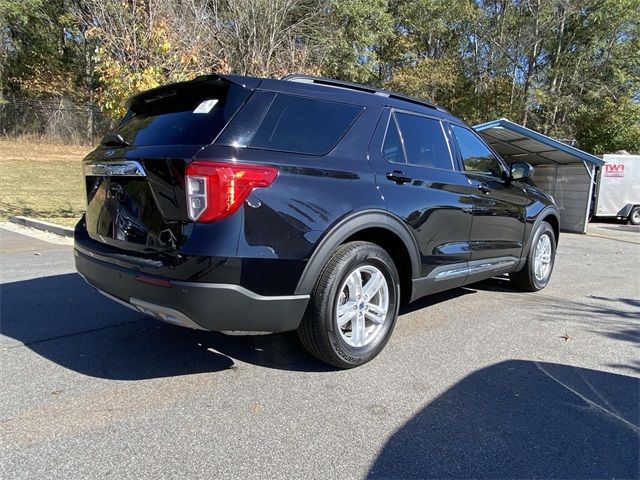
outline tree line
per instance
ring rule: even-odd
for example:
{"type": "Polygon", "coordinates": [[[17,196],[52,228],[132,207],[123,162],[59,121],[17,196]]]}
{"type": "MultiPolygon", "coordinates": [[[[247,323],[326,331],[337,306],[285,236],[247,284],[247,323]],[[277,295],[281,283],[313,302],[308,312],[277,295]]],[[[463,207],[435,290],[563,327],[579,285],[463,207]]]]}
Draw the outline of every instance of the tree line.
{"type": "Polygon", "coordinates": [[[640,0],[0,0],[0,95],[40,99],[65,98],[97,104],[103,112],[115,119],[123,114],[123,101],[134,92],[212,72],[277,77],[292,73],[319,75],[378,86],[435,102],[472,124],[504,117],[598,154],[623,149],[640,152],[640,0]]]}

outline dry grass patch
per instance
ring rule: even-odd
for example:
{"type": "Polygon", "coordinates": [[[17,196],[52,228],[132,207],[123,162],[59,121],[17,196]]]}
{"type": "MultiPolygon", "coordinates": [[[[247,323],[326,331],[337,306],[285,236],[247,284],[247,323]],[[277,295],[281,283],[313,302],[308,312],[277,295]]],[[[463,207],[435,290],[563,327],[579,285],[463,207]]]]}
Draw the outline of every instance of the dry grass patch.
{"type": "Polygon", "coordinates": [[[92,149],[88,147],[59,145],[34,141],[0,139],[0,219],[4,220],[16,215],[29,216],[68,226],[74,226],[85,208],[84,180],[80,160],[92,149]]]}

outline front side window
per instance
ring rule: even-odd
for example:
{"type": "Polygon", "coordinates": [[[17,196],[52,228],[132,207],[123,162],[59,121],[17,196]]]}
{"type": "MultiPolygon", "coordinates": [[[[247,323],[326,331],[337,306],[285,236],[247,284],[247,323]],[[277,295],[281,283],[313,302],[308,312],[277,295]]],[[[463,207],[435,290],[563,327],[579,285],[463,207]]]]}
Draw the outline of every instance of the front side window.
{"type": "Polygon", "coordinates": [[[488,175],[501,178],[504,174],[500,162],[490,149],[472,132],[465,128],[453,125],[452,129],[460,150],[462,157],[465,171],[471,173],[481,175],[488,175]]]}
{"type": "Polygon", "coordinates": [[[283,94],[278,94],[249,144],[249,147],[290,152],[318,155],[325,154],[333,148],[362,111],[363,107],[324,100],[320,100],[283,94]]]}
{"type": "Polygon", "coordinates": [[[453,165],[451,155],[440,122],[435,119],[404,113],[396,113],[394,114],[404,145],[404,150],[406,157],[406,163],[417,166],[453,170],[453,165]]]}

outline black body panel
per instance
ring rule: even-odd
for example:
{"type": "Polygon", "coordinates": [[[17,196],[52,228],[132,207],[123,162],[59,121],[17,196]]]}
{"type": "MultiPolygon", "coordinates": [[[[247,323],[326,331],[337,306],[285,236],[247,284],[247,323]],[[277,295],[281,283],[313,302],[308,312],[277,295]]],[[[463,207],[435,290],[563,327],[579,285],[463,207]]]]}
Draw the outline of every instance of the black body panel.
{"type": "Polygon", "coordinates": [[[174,147],[135,147],[122,149],[100,148],[89,155],[84,161],[86,166],[98,165],[105,166],[116,165],[122,162],[136,162],[144,169],[145,177],[86,175],[87,209],[85,216],[87,232],[94,239],[117,247],[136,250],[140,252],[178,250],[190,235],[193,225],[189,223],[185,213],[185,192],[182,178],[185,166],[199,148],[191,146],[174,147]]]}
{"type": "MultiPolygon", "coordinates": [[[[76,250],[75,255],[76,268],[91,285],[124,303],[134,305],[145,304],[167,309],[177,317],[184,315],[185,322],[171,321],[166,318],[159,318],[182,326],[212,330],[271,332],[287,331],[296,329],[308,303],[308,296],[262,296],[241,287],[225,284],[193,282],[172,282],[170,286],[159,286],[140,281],[134,272],[95,259],[76,250]]],[[[144,313],[153,313],[143,310],[144,313]]]]}
{"type": "MultiPolygon", "coordinates": [[[[353,236],[393,247],[402,277],[403,298],[410,300],[523,267],[534,225],[550,215],[557,223],[557,209],[546,195],[526,184],[498,178],[479,177],[465,172],[448,125],[463,123],[443,110],[409,99],[336,86],[230,76],[224,78],[247,92],[212,144],[184,145],[99,147],[83,160],[89,170],[97,165],[107,170],[120,162],[136,162],[144,171],[144,176],[87,175],[87,213],[75,229],[77,268],[92,285],[128,303],[131,297],[178,310],[204,328],[278,331],[296,328],[319,275],[336,248],[353,236]],[[357,106],[355,118],[327,154],[317,155],[251,147],[251,142],[278,94],[357,106]],[[187,215],[185,170],[192,161],[210,161],[273,166],[279,173],[270,187],[253,189],[237,212],[213,223],[192,222],[187,215]],[[382,150],[392,112],[405,112],[439,121],[451,158],[451,169],[389,162],[382,150]],[[269,304],[268,319],[260,324],[239,319],[271,297],[284,298],[282,305],[269,304]],[[136,275],[188,284],[189,300],[178,292],[135,280],[136,275]],[[207,311],[222,310],[232,321],[209,318],[207,311]]],[[[170,86],[150,96],[171,90],[170,86]]]]}

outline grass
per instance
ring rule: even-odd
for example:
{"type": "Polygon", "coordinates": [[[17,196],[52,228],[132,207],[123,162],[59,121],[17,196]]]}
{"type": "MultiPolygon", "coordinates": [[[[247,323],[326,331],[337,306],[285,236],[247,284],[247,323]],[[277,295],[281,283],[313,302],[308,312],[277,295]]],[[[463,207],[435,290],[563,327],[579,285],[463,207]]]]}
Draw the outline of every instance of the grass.
{"type": "Polygon", "coordinates": [[[30,139],[22,139],[14,140],[0,139],[0,219],[4,220],[17,215],[27,216],[67,226],[73,226],[82,214],[86,205],[81,159],[90,151],[90,147],[61,145],[46,143],[30,139]]]}

